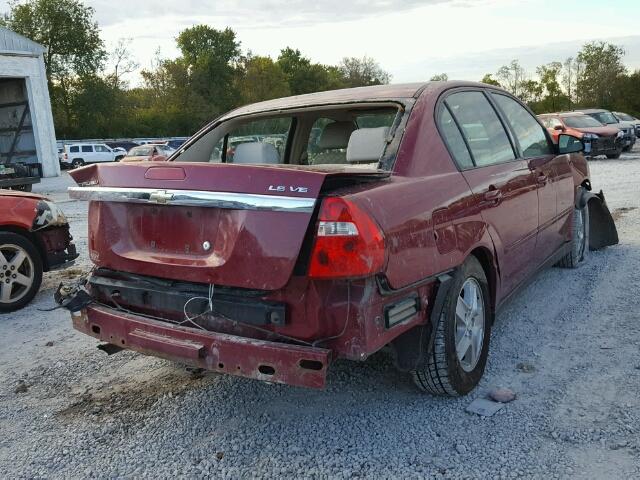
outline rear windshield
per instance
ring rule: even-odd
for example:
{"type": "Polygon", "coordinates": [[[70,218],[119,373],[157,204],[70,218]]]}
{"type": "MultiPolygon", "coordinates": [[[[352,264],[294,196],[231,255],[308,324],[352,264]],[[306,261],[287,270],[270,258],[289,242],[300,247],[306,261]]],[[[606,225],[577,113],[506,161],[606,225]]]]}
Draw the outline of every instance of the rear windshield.
{"type": "Polygon", "coordinates": [[[138,146],[140,147],[135,147],[130,150],[128,154],[130,156],[148,156],[152,154],[154,146],[138,146]]]}
{"type": "Polygon", "coordinates": [[[311,109],[283,116],[237,119],[231,119],[207,133],[178,155],[175,161],[245,164],[317,166],[354,166],[377,169],[387,144],[390,133],[401,110],[397,106],[387,107],[365,108],[359,105],[350,107],[346,106],[328,108],[324,110],[311,109]]]}
{"type": "Polygon", "coordinates": [[[598,121],[590,116],[586,115],[573,115],[571,116],[563,117],[563,121],[568,127],[575,128],[603,127],[603,125],[598,121]]]}

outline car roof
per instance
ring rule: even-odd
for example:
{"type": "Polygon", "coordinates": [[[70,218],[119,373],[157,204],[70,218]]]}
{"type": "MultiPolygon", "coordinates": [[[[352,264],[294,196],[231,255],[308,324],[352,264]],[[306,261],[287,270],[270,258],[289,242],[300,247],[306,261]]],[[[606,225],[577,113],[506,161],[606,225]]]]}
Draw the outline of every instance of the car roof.
{"type": "Polygon", "coordinates": [[[286,97],[250,104],[231,111],[221,117],[220,121],[235,117],[252,114],[275,111],[326,105],[333,105],[364,102],[381,102],[416,98],[425,90],[430,88],[441,90],[457,87],[465,87],[496,88],[483,83],[462,81],[449,81],[445,82],[424,82],[370,86],[326,91],[286,97]]]}
{"type": "Polygon", "coordinates": [[[591,113],[608,113],[609,111],[605,109],[593,108],[586,108],[588,109],[583,109],[575,110],[575,112],[580,113],[584,113],[586,114],[591,113]]]}

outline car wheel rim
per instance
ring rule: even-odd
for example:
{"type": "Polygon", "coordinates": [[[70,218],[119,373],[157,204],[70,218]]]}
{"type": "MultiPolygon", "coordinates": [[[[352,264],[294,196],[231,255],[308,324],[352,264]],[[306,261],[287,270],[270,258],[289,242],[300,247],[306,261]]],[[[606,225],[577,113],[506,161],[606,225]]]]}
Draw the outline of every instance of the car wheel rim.
{"type": "Polygon", "coordinates": [[[456,355],[462,369],[466,372],[470,372],[474,370],[481,356],[484,339],[485,322],[484,303],[481,286],[475,278],[469,278],[464,282],[457,299],[455,315],[455,339],[456,355]]]}
{"type": "Polygon", "coordinates": [[[30,290],[35,278],[35,270],[33,261],[25,249],[17,245],[9,244],[0,245],[0,303],[8,304],[17,302],[25,296],[30,290]]]}
{"type": "Polygon", "coordinates": [[[584,210],[579,210],[576,216],[576,224],[578,248],[579,248],[578,253],[578,258],[582,258],[585,250],[585,240],[586,236],[585,233],[584,210]]]}

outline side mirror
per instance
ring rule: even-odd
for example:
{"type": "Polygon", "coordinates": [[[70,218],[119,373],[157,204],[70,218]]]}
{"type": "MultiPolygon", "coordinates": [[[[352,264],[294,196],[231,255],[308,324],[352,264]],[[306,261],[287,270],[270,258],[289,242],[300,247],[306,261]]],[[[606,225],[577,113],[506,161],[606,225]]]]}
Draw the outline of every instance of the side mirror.
{"type": "Polygon", "coordinates": [[[562,125],[555,125],[554,128],[554,130],[559,131],[565,131],[565,127],[562,125]]]}
{"type": "Polygon", "coordinates": [[[560,134],[558,140],[558,154],[564,154],[577,153],[584,150],[584,145],[580,139],[571,135],[565,134],[560,134]]]}

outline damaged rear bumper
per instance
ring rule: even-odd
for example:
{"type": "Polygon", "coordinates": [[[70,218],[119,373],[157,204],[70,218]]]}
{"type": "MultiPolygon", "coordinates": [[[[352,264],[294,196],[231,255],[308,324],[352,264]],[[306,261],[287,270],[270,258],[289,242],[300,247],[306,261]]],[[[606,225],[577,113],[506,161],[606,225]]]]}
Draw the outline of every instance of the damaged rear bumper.
{"type": "Polygon", "coordinates": [[[122,348],[128,349],[205,369],[271,382],[314,388],[324,388],[330,357],[330,350],[320,348],[287,344],[183,327],[101,306],[88,306],[80,312],[72,315],[73,325],[76,330],[122,348]]]}

